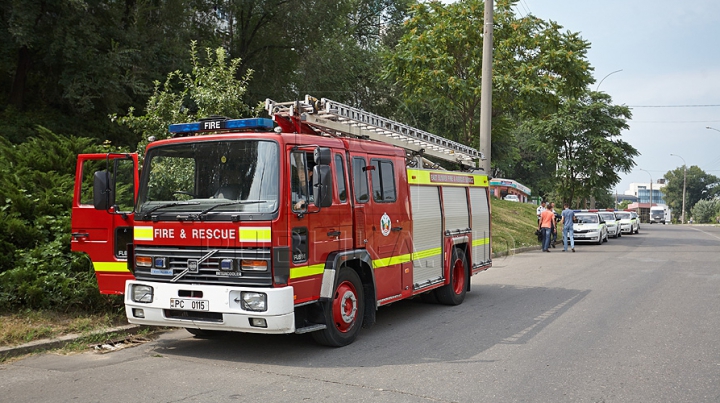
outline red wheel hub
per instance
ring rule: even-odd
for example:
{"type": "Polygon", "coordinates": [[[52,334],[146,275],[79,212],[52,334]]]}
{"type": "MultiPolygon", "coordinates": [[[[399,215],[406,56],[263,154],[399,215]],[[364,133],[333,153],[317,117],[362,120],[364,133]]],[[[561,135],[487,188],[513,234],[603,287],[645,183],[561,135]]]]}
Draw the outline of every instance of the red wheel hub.
{"type": "Polygon", "coordinates": [[[337,329],[341,332],[347,332],[352,328],[356,320],[357,314],[357,293],[355,288],[352,283],[348,281],[345,281],[340,284],[336,290],[332,308],[333,314],[333,320],[337,329]]]}
{"type": "Polygon", "coordinates": [[[463,290],[465,281],[465,270],[463,262],[461,259],[457,259],[452,269],[453,270],[452,275],[453,288],[453,292],[457,295],[461,294],[463,290]]]}

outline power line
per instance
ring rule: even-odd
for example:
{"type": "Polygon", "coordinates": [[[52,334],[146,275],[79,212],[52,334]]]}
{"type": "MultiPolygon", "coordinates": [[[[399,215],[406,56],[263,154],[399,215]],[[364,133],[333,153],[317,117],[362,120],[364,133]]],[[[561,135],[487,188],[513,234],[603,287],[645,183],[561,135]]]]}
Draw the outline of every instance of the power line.
{"type": "Polygon", "coordinates": [[[720,107],[720,104],[711,104],[703,105],[701,104],[697,105],[693,105],[689,104],[691,105],[631,105],[627,107],[632,108],[684,108],[707,107],[720,107]]]}

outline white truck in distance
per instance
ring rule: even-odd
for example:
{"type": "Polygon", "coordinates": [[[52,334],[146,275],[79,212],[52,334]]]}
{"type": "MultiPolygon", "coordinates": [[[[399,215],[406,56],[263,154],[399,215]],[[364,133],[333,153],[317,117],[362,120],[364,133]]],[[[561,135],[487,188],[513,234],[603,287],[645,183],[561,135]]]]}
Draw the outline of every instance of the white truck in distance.
{"type": "Polygon", "coordinates": [[[655,206],[651,206],[650,211],[650,222],[651,224],[655,223],[659,223],[664,224],[671,222],[671,211],[667,205],[657,205],[655,206]]]}

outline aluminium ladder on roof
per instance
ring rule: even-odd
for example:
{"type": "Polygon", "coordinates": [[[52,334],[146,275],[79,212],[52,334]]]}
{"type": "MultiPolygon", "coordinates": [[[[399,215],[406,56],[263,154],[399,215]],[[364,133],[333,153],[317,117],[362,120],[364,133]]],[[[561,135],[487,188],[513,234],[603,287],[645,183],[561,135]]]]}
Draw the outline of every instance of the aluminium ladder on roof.
{"type": "Polygon", "coordinates": [[[452,162],[457,162],[474,167],[478,159],[483,159],[483,155],[477,150],[459,143],[412,127],[341,103],[324,98],[319,100],[306,94],[305,101],[295,101],[278,103],[267,98],[266,103],[266,110],[273,118],[277,115],[285,117],[299,117],[301,121],[316,130],[331,136],[350,136],[375,140],[394,145],[424,156],[428,156],[452,162]]]}

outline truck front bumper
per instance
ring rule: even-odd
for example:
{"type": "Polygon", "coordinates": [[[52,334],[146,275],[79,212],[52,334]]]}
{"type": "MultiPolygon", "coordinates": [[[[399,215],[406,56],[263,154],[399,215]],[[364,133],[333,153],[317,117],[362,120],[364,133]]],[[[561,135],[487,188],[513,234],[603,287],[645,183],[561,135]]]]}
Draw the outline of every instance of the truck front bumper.
{"type": "Polygon", "coordinates": [[[135,324],[176,327],[196,328],[206,330],[213,330],[273,334],[295,333],[294,304],[294,291],[292,286],[277,288],[264,288],[182,284],[149,282],[132,280],[126,282],[124,299],[126,314],[129,322],[135,324]],[[242,302],[242,293],[260,293],[266,295],[264,311],[249,310],[242,302]],[[140,302],[133,300],[133,289],[136,286],[152,287],[152,295],[149,302],[140,302]]]}

